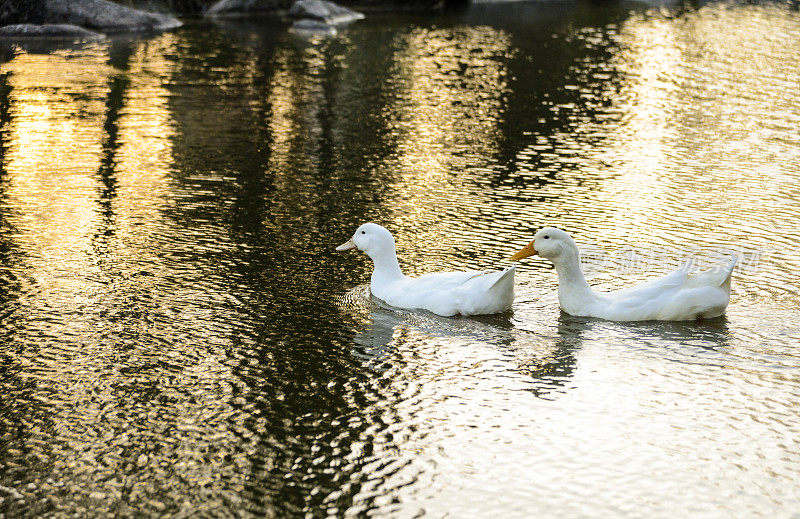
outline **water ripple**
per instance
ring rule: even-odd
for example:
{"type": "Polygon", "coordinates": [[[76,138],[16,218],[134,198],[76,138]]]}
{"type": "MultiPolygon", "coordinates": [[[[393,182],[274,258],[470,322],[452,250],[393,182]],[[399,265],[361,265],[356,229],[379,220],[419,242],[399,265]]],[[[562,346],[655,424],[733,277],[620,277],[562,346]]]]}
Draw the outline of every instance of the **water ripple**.
{"type": "Polygon", "coordinates": [[[793,87],[799,83],[800,23],[796,10],[773,5],[715,5],[661,11],[571,3],[486,4],[432,17],[373,17],[325,41],[301,44],[276,19],[196,21],[178,32],[82,45],[26,45],[0,56],[0,394],[0,515],[9,516],[488,516],[677,516],[789,516],[800,507],[797,496],[800,370],[797,283],[800,112],[793,87]],[[665,273],[689,255],[708,265],[732,250],[741,254],[726,318],[696,323],[616,323],[571,317],[558,311],[555,270],[536,258],[519,265],[513,314],[465,319],[387,308],[369,294],[371,263],[362,253],[338,254],[332,250],[368,219],[383,223],[395,233],[402,267],[410,276],[443,269],[497,268],[543,224],[563,226],[578,239],[591,283],[605,291],[665,273]]]}

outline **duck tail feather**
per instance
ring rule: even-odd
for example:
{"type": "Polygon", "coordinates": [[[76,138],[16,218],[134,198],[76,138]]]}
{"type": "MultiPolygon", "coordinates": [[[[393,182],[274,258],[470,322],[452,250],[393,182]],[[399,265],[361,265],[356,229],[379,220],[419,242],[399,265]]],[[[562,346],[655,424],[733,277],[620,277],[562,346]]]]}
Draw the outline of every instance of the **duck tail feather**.
{"type": "Polygon", "coordinates": [[[729,288],[731,281],[732,274],[739,257],[731,251],[730,255],[730,259],[727,265],[721,268],[721,271],[726,275],[720,281],[719,285],[723,286],[727,285],[729,288]]]}
{"type": "Polygon", "coordinates": [[[499,284],[500,284],[509,278],[509,275],[512,280],[516,269],[516,265],[512,265],[512,266],[504,270],[498,278],[489,288],[490,290],[499,284]]]}

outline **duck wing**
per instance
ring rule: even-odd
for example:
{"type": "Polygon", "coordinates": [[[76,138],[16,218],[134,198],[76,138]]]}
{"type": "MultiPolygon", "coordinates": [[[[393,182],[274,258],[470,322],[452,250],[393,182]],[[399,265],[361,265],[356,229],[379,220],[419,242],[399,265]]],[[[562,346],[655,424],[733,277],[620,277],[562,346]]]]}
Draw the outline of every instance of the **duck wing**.
{"type": "Polygon", "coordinates": [[[387,296],[386,302],[394,306],[411,309],[424,309],[440,315],[448,316],[457,314],[468,315],[503,312],[510,308],[513,301],[513,276],[515,268],[511,267],[503,271],[477,271],[432,273],[415,278],[408,278],[403,281],[401,286],[395,286],[387,296]]]}
{"type": "Polygon", "coordinates": [[[420,292],[437,291],[447,291],[457,288],[474,279],[486,275],[488,272],[480,271],[464,271],[462,272],[441,272],[426,274],[416,278],[409,278],[408,282],[408,287],[420,292]]]}
{"type": "Polygon", "coordinates": [[[730,277],[737,258],[733,257],[731,261],[724,266],[690,275],[691,262],[686,262],[682,267],[666,276],[635,287],[610,293],[605,301],[604,313],[620,320],[664,319],[672,320],[691,319],[698,316],[707,317],[714,317],[723,313],[730,296],[730,277]]]}
{"type": "Polygon", "coordinates": [[[505,284],[510,279],[513,283],[513,275],[515,271],[515,265],[500,271],[474,271],[433,273],[409,279],[409,286],[421,291],[435,290],[444,292],[454,290],[468,289],[473,290],[490,290],[505,284]]]}
{"type": "Polygon", "coordinates": [[[689,259],[679,268],[666,276],[652,280],[636,286],[615,291],[606,294],[610,304],[620,308],[640,308],[647,304],[656,306],[662,302],[669,299],[685,285],[690,276],[689,272],[693,262],[689,259]]]}

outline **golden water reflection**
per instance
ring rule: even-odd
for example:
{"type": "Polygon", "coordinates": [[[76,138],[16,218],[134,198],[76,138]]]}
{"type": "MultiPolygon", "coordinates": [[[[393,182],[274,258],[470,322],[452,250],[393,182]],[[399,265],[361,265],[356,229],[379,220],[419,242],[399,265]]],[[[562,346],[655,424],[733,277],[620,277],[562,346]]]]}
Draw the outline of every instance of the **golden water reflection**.
{"type": "Polygon", "coordinates": [[[488,26],[474,26],[449,29],[414,29],[394,42],[396,50],[389,81],[394,87],[394,99],[386,106],[386,118],[395,152],[378,168],[391,172],[394,178],[390,188],[397,194],[387,203],[385,220],[396,228],[401,245],[412,248],[406,260],[409,269],[420,273],[419,264],[432,256],[440,261],[456,244],[453,233],[463,236],[477,234],[473,225],[481,219],[481,208],[490,201],[483,191],[472,185],[471,174],[491,167],[498,155],[498,142],[508,88],[509,75],[507,64],[513,54],[508,33],[488,26]],[[428,245],[423,251],[413,245],[421,242],[428,245]],[[412,242],[409,231],[414,229],[412,242]]]}
{"type": "MultiPolygon", "coordinates": [[[[120,51],[103,44],[75,52],[58,52],[44,55],[21,52],[0,68],[9,85],[10,120],[6,128],[9,147],[4,160],[2,217],[15,232],[11,236],[15,272],[22,272],[27,287],[14,304],[18,315],[51,315],[39,324],[33,350],[18,360],[23,379],[49,394],[47,403],[60,411],[54,417],[29,424],[31,438],[48,436],[48,455],[32,462],[50,465],[48,480],[34,482],[42,488],[63,484],[74,500],[90,498],[105,509],[113,503],[119,513],[130,513],[130,506],[163,509],[162,489],[151,481],[165,476],[167,470],[185,481],[187,499],[179,506],[194,513],[219,504],[206,502],[210,492],[216,500],[227,494],[235,501],[242,488],[212,491],[215,481],[226,469],[202,453],[225,448],[231,437],[222,427],[211,437],[198,426],[231,413],[223,396],[230,373],[214,354],[213,344],[200,345],[180,337],[197,328],[197,319],[208,313],[197,302],[197,288],[175,287],[165,293],[163,274],[148,269],[166,253],[157,243],[163,240],[165,209],[175,197],[170,178],[174,163],[171,150],[175,132],[166,86],[176,64],[167,57],[177,41],[175,35],[164,35],[155,42],[135,43],[123,50],[122,69],[112,63],[111,53],[120,51]],[[147,347],[131,353],[125,344],[126,333],[149,334],[164,309],[170,310],[180,300],[183,309],[160,334],[171,342],[162,362],[182,365],[178,380],[200,382],[191,399],[196,403],[176,409],[148,410],[128,394],[141,374],[154,369],[147,347]],[[144,439],[163,436],[168,428],[180,431],[183,441],[165,450],[155,449],[144,439]],[[140,471],[134,476],[130,470],[132,462],[140,471]],[[191,491],[200,483],[206,491],[191,491]],[[144,322],[135,315],[149,313],[144,322]]],[[[183,398],[184,387],[165,385],[153,392],[157,400],[183,398]]]]}
{"type": "MultiPolygon", "coordinates": [[[[565,515],[725,513],[794,510],[797,462],[785,440],[797,429],[796,291],[800,112],[791,86],[800,83],[797,13],[767,6],[708,7],[674,16],[622,12],[606,25],[585,21],[612,8],[584,5],[553,20],[504,18],[504,10],[473,24],[443,15],[441,23],[380,21],[353,26],[340,38],[310,43],[290,40],[257,23],[199,24],[174,33],[40,54],[21,51],[0,66],[7,92],[0,194],[2,361],[0,424],[8,426],[0,444],[1,486],[36,486],[23,501],[30,513],[287,516],[308,515],[540,515],[558,510],[565,515]],[[364,255],[337,256],[330,250],[366,219],[381,221],[395,231],[403,267],[411,275],[433,270],[496,267],[543,223],[565,226],[581,240],[617,252],[628,246],[665,249],[671,261],[683,253],[728,245],[763,248],[762,262],[736,275],[729,319],[702,325],[631,327],[593,321],[572,321],[558,313],[553,269],[537,260],[520,265],[514,314],[485,320],[450,320],[377,308],[362,292],[358,311],[338,300],[370,276],[364,255]]],[[[666,261],[627,273],[616,255],[594,281],[612,287],[669,267],[666,261]]]]}
{"type": "MultiPolygon", "coordinates": [[[[537,196],[553,201],[543,210],[532,204],[515,206],[514,213],[528,213],[534,222],[547,221],[573,229],[579,240],[617,251],[630,247],[673,250],[671,263],[651,266],[662,271],[675,265],[681,255],[715,247],[732,247],[758,254],[769,266],[753,274],[752,282],[736,288],[753,297],[793,297],[782,284],[769,281],[777,271],[787,272],[798,268],[796,259],[786,254],[798,222],[793,206],[797,193],[797,141],[787,126],[800,117],[800,112],[787,87],[799,79],[797,71],[784,66],[798,57],[796,12],[771,7],[730,8],[717,5],[676,18],[637,14],[603,37],[620,48],[608,63],[590,63],[588,75],[606,75],[610,69],[620,80],[604,94],[615,101],[591,119],[579,118],[573,133],[557,136],[560,147],[583,149],[580,169],[558,173],[558,182],[537,188],[537,196]],[[587,131],[583,126],[603,133],[602,145],[576,140],[587,131]]],[[[616,276],[606,272],[598,281],[614,284],[616,276]]],[[[522,155],[519,171],[524,171],[528,153],[522,155]]],[[[538,144],[529,144],[533,154],[538,144]]]]}

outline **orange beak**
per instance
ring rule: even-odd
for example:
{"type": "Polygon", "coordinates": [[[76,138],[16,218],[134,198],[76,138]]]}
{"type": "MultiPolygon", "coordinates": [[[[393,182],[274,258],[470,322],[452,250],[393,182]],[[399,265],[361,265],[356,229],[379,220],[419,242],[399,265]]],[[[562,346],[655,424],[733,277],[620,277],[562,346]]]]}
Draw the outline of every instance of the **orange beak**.
{"type": "Polygon", "coordinates": [[[537,255],[538,254],[534,247],[534,242],[532,241],[522,249],[512,256],[509,260],[517,261],[533,255],[537,255]]]}

